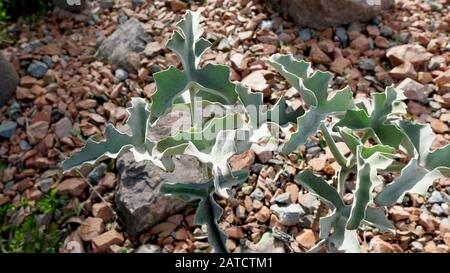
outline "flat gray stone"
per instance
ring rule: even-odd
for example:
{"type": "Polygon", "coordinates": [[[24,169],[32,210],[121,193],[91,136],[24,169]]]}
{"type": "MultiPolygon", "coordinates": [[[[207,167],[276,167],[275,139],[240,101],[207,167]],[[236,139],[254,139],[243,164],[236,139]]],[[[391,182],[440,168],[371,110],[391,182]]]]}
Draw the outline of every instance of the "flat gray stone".
{"type": "Polygon", "coordinates": [[[19,78],[17,73],[12,64],[6,61],[6,59],[0,51],[0,73],[1,77],[0,84],[0,107],[6,104],[14,95],[16,91],[17,87],[19,83],[19,78]]]}
{"type": "Polygon", "coordinates": [[[140,59],[146,47],[147,43],[151,41],[151,37],[147,34],[141,24],[135,17],[118,26],[116,31],[103,41],[96,54],[98,60],[111,64],[115,64],[131,73],[136,73],[140,65],[140,59]]]}

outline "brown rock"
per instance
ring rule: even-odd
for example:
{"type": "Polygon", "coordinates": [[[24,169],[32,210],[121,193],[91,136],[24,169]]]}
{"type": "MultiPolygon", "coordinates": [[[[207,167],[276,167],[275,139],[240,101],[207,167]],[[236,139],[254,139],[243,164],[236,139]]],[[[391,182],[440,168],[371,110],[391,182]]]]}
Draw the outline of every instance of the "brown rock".
{"type": "MultiPolygon", "coordinates": [[[[339,151],[345,156],[349,154],[350,154],[351,151],[350,150],[344,142],[337,142],[336,145],[339,151]]],[[[329,146],[325,147],[326,157],[328,159],[333,159],[334,157],[329,147],[327,147],[329,146]]]]}
{"type": "Polygon", "coordinates": [[[256,214],[256,218],[259,222],[263,223],[267,222],[270,218],[270,209],[265,206],[263,206],[256,214]]]}
{"type": "Polygon", "coordinates": [[[316,158],[311,159],[308,163],[312,168],[313,170],[319,172],[317,171],[322,171],[326,166],[326,156],[324,155],[322,155],[316,158]]]}
{"type": "Polygon", "coordinates": [[[315,245],[316,241],[316,237],[314,233],[311,229],[304,229],[295,237],[297,242],[298,242],[301,247],[308,249],[312,248],[315,245]]]}
{"type": "Polygon", "coordinates": [[[187,3],[184,2],[180,0],[170,0],[169,2],[171,10],[174,12],[176,12],[184,10],[187,8],[187,3]]]}
{"type": "Polygon", "coordinates": [[[105,227],[102,219],[98,218],[89,217],[83,221],[80,226],[78,230],[79,230],[79,234],[83,241],[91,241],[102,233],[104,232],[105,227]]]}
{"type": "Polygon", "coordinates": [[[255,160],[255,155],[253,151],[249,150],[241,154],[235,155],[233,155],[230,159],[230,164],[233,171],[237,171],[246,169],[250,169],[253,164],[255,160]]]}
{"type": "Polygon", "coordinates": [[[437,247],[434,241],[429,241],[425,244],[424,249],[425,253],[437,253],[437,247]]]}
{"type": "Polygon", "coordinates": [[[124,241],[124,238],[122,234],[114,230],[110,230],[97,237],[92,241],[93,251],[96,253],[102,253],[107,251],[110,246],[115,245],[122,245],[124,241]]]}
{"type": "Polygon", "coordinates": [[[28,88],[32,87],[35,83],[36,85],[37,79],[35,78],[27,75],[25,76],[20,78],[20,86],[28,88]]]}
{"type": "Polygon", "coordinates": [[[423,226],[426,231],[430,232],[435,230],[434,221],[432,216],[424,213],[421,213],[419,219],[418,223],[422,226],[423,226]]]}
{"type": "Polygon", "coordinates": [[[183,227],[182,227],[178,229],[175,234],[175,239],[178,240],[185,241],[183,240],[189,239],[189,237],[187,229],[183,227]]]}
{"type": "Polygon", "coordinates": [[[375,253],[395,253],[396,251],[395,247],[389,243],[383,240],[378,236],[376,236],[370,241],[369,246],[369,251],[375,253]]]}
{"type": "Polygon", "coordinates": [[[228,237],[234,239],[241,239],[245,237],[245,236],[241,228],[239,227],[231,227],[227,229],[226,230],[225,232],[228,237]]]}
{"type": "Polygon", "coordinates": [[[418,72],[418,81],[423,84],[427,84],[433,81],[433,77],[431,73],[427,72],[418,72]]]}
{"type": "Polygon", "coordinates": [[[389,48],[390,44],[388,40],[388,39],[385,38],[385,37],[379,36],[375,38],[375,44],[378,48],[385,49],[389,48]]]}
{"type": "Polygon", "coordinates": [[[449,126],[445,123],[442,121],[438,119],[432,118],[430,118],[430,124],[432,128],[435,132],[440,134],[449,132],[450,130],[449,126]]]}
{"type": "Polygon", "coordinates": [[[271,0],[273,4],[281,6],[293,19],[296,23],[302,26],[307,26],[315,28],[321,28],[331,26],[336,26],[348,24],[355,21],[366,21],[382,11],[390,9],[394,4],[394,0],[381,0],[374,5],[371,1],[334,0],[323,1],[311,0],[271,0]]]}
{"type": "Polygon", "coordinates": [[[450,108],[450,93],[447,93],[441,96],[441,97],[443,100],[445,105],[450,108]]]}
{"type": "Polygon", "coordinates": [[[77,108],[79,108],[83,110],[89,110],[95,108],[97,105],[97,101],[93,99],[86,99],[81,101],[76,104],[77,108]]]}
{"type": "Polygon", "coordinates": [[[164,222],[155,226],[150,230],[150,234],[156,234],[160,237],[165,237],[170,235],[177,227],[177,225],[173,223],[169,222],[164,222]]]}
{"type": "Polygon", "coordinates": [[[253,31],[246,31],[238,33],[239,40],[242,42],[250,39],[253,37],[253,31]]]}
{"type": "Polygon", "coordinates": [[[409,219],[410,215],[410,213],[405,210],[404,209],[403,207],[399,206],[393,206],[389,211],[389,213],[394,221],[397,222],[403,220],[409,219]]]}
{"type": "Polygon", "coordinates": [[[335,49],[335,45],[333,41],[329,39],[325,39],[327,40],[321,40],[318,44],[319,48],[324,52],[327,54],[331,54],[334,50],[335,49]]]}
{"type": "Polygon", "coordinates": [[[330,70],[334,72],[342,75],[347,68],[351,66],[351,61],[343,57],[337,57],[333,62],[330,67],[330,70]]]}
{"type": "Polygon", "coordinates": [[[428,97],[427,87],[424,85],[409,78],[407,78],[401,82],[397,87],[399,89],[403,90],[405,95],[409,99],[418,101],[422,101],[428,97]]]}
{"type": "Polygon", "coordinates": [[[147,43],[146,49],[145,47],[144,54],[148,57],[153,57],[162,51],[162,48],[159,42],[152,42],[148,44],[147,43]]]}
{"type": "Polygon", "coordinates": [[[331,59],[321,50],[317,44],[313,44],[310,51],[310,58],[314,63],[323,64],[327,64],[331,63],[331,59]]]}
{"type": "Polygon", "coordinates": [[[413,64],[414,66],[418,66],[426,63],[432,58],[433,54],[427,52],[424,47],[417,44],[406,44],[404,45],[396,46],[389,49],[386,54],[387,58],[395,65],[399,65],[407,62],[413,64]]]}
{"type": "Polygon", "coordinates": [[[60,250],[61,253],[84,253],[85,251],[82,239],[77,231],[73,231],[65,240],[63,245],[61,249],[60,250]]]}
{"type": "Polygon", "coordinates": [[[245,77],[242,81],[243,84],[251,88],[256,91],[262,92],[266,91],[269,87],[264,76],[261,71],[258,70],[251,73],[245,77]]]}
{"type": "Polygon", "coordinates": [[[83,179],[79,178],[69,178],[61,182],[57,187],[57,191],[59,195],[65,195],[69,194],[73,196],[77,196],[81,195],[88,186],[88,184],[83,179]]]}
{"type": "Polygon", "coordinates": [[[45,121],[38,121],[28,126],[27,130],[27,134],[31,141],[31,142],[35,143],[36,141],[44,139],[47,135],[49,127],[49,122],[45,121]]]}
{"type": "Polygon", "coordinates": [[[49,56],[57,55],[61,55],[61,48],[56,44],[48,44],[38,48],[36,51],[37,54],[46,55],[51,55],[49,56]]]}
{"type": "Polygon", "coordinates": [[[370,49],[370,45],[369,41],[366,36],[362,35],[361,35],[351,42],[350,47],[361,52],[364,52],[370,49]]]}
{"type": "Polygon", "coordinates": [[[450,233],[446,233],[443,237],[443,239],[446,245],[450,247],[450,233]]]}
{"type": "Polygon", "coordinates": [[[114,219],[114,213],[110,207],[107,204],[103,203],[95,203],[92,208],[92,212],[94,217],[103,219],[104,221],[108,221],[114,219]]]}
{"type": "Polygon", "coordinates": [[[394,79],[398,80],[402,80],[406,78],[411,78],[415,79],[417,77],[417,73],[414,68],[414,67],[411,63],[407,62],[393,68],[389,73],[390,76],[394,79]]]}
{"type": "Polygon", "coordinates": [[[247,196],[245,196],[244,201],[244,206],[247,212],[251,212],[253,209],[253,203],[251,197],[247,196]]]}
{"type": "Polygon", "coordinates": [[[448,69],[448,70],[440,75],[436,78],[435,78],[434,82],[440,87],[442,87],[446,86],[450,84],[450,69],[448,69]]]}
{"type": "Polygon", "coordinates": [[[71,120],[67,117],[62,117],[58,122],[54,124],[54,131],[56,135],[59,139],[61,139],[66,136],[69,133],[73,126],[71,120]]]}
{"type": "Polygon", "coordinates": [[[290,193],[291,204],[292,203],[294,204],[297,203],[298,198],[299,194],[299,188],[296,184],[288,183],[285,190],[290,193]]]}
{"type": "Polygon", "coordinates": [[[240,71],[245,69],[246,67],[246,65],[244,65],[244,55],[240,53],[235,53],[231,55],[230,60],[234,68],[240,71]]]}

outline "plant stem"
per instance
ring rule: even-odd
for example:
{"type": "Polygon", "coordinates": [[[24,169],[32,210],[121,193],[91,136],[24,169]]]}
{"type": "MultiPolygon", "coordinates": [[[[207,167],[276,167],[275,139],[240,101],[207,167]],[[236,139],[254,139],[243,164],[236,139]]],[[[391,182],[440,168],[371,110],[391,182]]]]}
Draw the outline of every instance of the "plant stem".
{"type": "Polygon", "coordinates": [[[337,189],[339,193],[340,196],[343,197],[345,193],[345,183],[347,178],[351,171],[351,170],[345,167],[343,167],[338,173],[338,182],[337,189]]]}
{"type": "Polygon", "coordinates": [[[196,116],[196,112],[195,105],[196,99],[195,95],[196,91],[194,87],[190,87],[189,89],[190,99],[190,107],[191,121],[191,125],[193,128],[196,124],[196,120],[197,118],[196,116]]]}
{"type": "Polygon", "coordinates": [[[326,216],[328,212],[328,208],[326,204],[322,201],[320,201],[319,208],[318,206],[317,212],[312,225],[312,229],[315,230],[319,230],[320,223],[320,219],[325,216],[326,216]]]}
{"type": "Polygon", "coordinates": [[[379,170],[382,172],[400,172],[406,165],[403,163],[395,163],[397,164],[393,164],[388,167],[384,170],[379,170]]]}
{"type": "Polygon", "coordinates": [[[337,146],[329,132],[324,123],[323,122],[320,126],[320,129],[331,152],[340,166],[343,168],[346,166],[347,162],[346,158],[345,158],[339,150],[337,146]]]}

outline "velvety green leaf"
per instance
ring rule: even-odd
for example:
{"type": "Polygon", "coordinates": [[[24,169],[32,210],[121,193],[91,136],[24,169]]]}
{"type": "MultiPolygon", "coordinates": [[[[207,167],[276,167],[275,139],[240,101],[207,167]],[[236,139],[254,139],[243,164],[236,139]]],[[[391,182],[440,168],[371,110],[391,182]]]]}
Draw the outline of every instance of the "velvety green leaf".
{"type": "Polygon", "coordinates": [[[151,122],[153,122],[158,118],[163,115],[168,108],[174,103],[175,99],[183,93],[188,88],[189,80],[187,76],[181,71],[174,67],[170,67],[170,68],[164,71],[155,73],[153,74],[157,87],[157,91],[152,95],[151,116],[151,122]]]}
{"type": "Polygon", "coordinates": [[[351,210],[349,219],[347,225],[347,229],[354,230],[358,228],[361,222],[366,217],[366,210],[368,206],[372,201],[372,192],[374,188],[381,183],[382,183],[377,176],[377,171],[386,169],[393,161],[390,153],[394,152],[394,149],[388,146],[380,145],[369,147],[365,147],[361,145],[357,147],[358,161],[358,168],[356,184],[356,188],[354,194],[354,199],[351,210]]]}
{"type": "Polygon", "coordinates": [[[276,54],[270,58],[269,62],[279,73],[283,75],[286,79],[299,93],[309,108],[307,112],[297,119],[297,130],[287,142],[282,149],[283,153],[287,154],[293,151],[300,145],[304,144],[310,136],[314,135],[322,122],[330,115],[342,113],[349,109],[354,107],[351,89],[348,87],[335,93],[333,97],[328,100],[328,86],[332,77],[332,73],[318,71],[312,72],[310,64],[303,61],[295,60],[292,55],[284,55],[276,54]]]}
{"type": "Polygon", "coordinates": [[[304,60],[297,60],[291,55],[287,55],[275,54],[269,59],[268,63],[278,71],[299,93],[308,106],[317,106],[318,101],[314,93],[315,91],[310,89],[304,82],[304,78],[305,79],[311,76],[311,64],[303,61],[304,60]]]}
{"type": "Polygon", "coordinates": [[[285,124],[289,122],[295,122],[298,117],[304,114],[304,110],[300,107],[295,111],[289,111],[290,109],[287,104],[283,96],[278,100],[276,104],[269,109],[264,105],[263,98],[263,94],[260,92],[252,92],[251,89],[242,84],[238,83],[236,85],[236,91],[238,94],[240,102],[244,105],[246,111],[249,118],[250,123],[253,128],[257,128],[264,123],[271,121],[277,124],[281,125],[285,124]]]}
{"type": "MultiPolygon", "coordinates": [[[[214,192],[214,181],[215,180],[211,179],[205,182],[166,182],[162,184],[160,190],[162,194],[169,195],[173,195],[181,198],[185,200],[190,201],[198,199],[202,199],[208,197],[210,193],[214,192]]],[[[249,172],[245,170],[233,172],[233,176],[237,178],[231,183],[223,176],[219,177],[220,183],[222,185],[230,188],[236,185],[244,182],[249,176],[249,172]]]]}
{"type": "Polygon", "coordinates": [[[401,91],[397,91],[394,87],[388,87],[384,93],[376,93],[372,95],[373,103],[373,109],[371,113],[366,112],[364,109],[356,109],[348,110],[345,115],[336,125],[336,127],[347,127],[353,130],[361,130],[371,134],[379,143],[398,148],[404,137],[403,133],[392,121],[398,120],[402,115],[406,113],[406,106],[402,101],[406,98],[401,91]]]}
{"type": "Polygon", "coordinates": [[[208,195],[208,197],[201,200],[196,211],[194,223],[198,225],[206,224],[208,232],[208,241],[213,247],[217,253],[224,253],[228,252],[226,245],[227,236],[221,231],[218,225],[218,221],[223,213],[223,209],[217,204],[211,195],[208,195]]]}
{"type": "Polygon", "coordinates": [[[364,221],[376,227],[381,231],[379,232],[388,232],[395,233],[395,227],[392,223],[387,217],[386,209],[382,208],[377,208],[367,207],[365,215],[364,221]]]}
{"type": "Polygon", "coordinates": [[[199,151],[206,152],[211,150],[216,140],[218,133],[223,130],[229,130],[241,128],[243,124],[238,114],[232,114],[222,117],[214,118],[207,123],[201,131],[191,128],[190,131],[181,131],[173,136],[167,137],[159,141],[156,146],[156,150],[160,152],[164,156],[182,154],[190,141],[199,151]],[[177,151],[169,153],[168,150],[175,150],[177,151]]]}
{"type": "Polygon", "coordinates": [[[229,158],[233,155],[237,153],[236,142],[237,130],[225,130],[220,132],[217,136],[216,141],[210,152],[206,153],[198,150],[194,144],[189,143],[184,152],[184,154],[195,156],[199,161],[206,164],[211,167],[214,179],[214,183],[215,189],[217,194],[223,197],[228,198],[229,196],[227,187],[222,187],[219,182],[219,177],[223,176],[226,180],[232,181],[236,179],[231,172],[231,168],[228,162],[229,158]]]}
{"type": "Polygon", "coordinates": [[[170,108],[178,97],[188,90],[193,90],[195,94],[205,100],[230,105],[234,105],[238,99],[234,84],[229,80],[230,74],[230,69],[226,66],[222,65],[208,64],[202,68],[198,67],[201,56],[212,45],[207,40],[200,38],[203,33],[203,29],[200,25],[200,17],[198,13],[187,11],[184,17],[177,25],[178,29],[173,34],[166,46],[175,52],[181,60],[183,67],[183,72],[172,66],[168,69],[154,74],[155,81],[157,85],[157,91],[152,95],[151,118],[151,122],[153,123],[170,108]]]}
{"type": "Polygon", "coordinates": [[[375,201],[378,205],[389,206],[397,202],[401,202],[404,196],[407,192],[420,194],[424,195],[435,180],[444,176],[450,176],[450,161],[449,157],[450,151],[450,145],[441,148],[431,152],[430,148],[435,136],[429,124],[425,125],[400,120],[399,125],[403,130],[407,136],[407,140],[413,148],[414,156],[407,165],[401,172],[399,177],[385,187],[376,197],[375,201]]]}
{"type": "MultiPolygon", "coordinates": [[[[310,171],[304,171],[295,177],[296,182],[305,187],[312,193],[316,195],[328,205],[333,210],[331,214],[320,219],[320,232],[319,236],[321,240],[319,244],[326,243],[327,247],[332,251],[356,252],[360,252],[358,237],[356,230],[348,229],[346,227],[350,217],[352,206],[345,205],[342,199],[334,188],[321,178],[315,175],[310,171]],[[335,231],[330,234],[333,230],[335,231]]],[[[393,231],[392,223],[389,222],[383,209],[379,208],[373,208],[367,207],[365,210],[366,212],[362,220],[374,225],[384,231],[393,231]]]]}
{"type": "Polygon", "coordinates": [[[335,208],[339,211],[345,206],[343,201],[336,190],[324,180],[322,178],[314,175],[311,171],[307,170],[303,171],[296,176],[294,180],[301,185],[307,188],[311,192],[316,195],[324,201],[330,206],[335,208]]]}
{"type": "Polygon", "coordinates": [[[339,128],[339,131],[342,138],[349,149],[353,155],[357,155],[357,147],[362,144],[359,138],[353,134],[352,130],[351,130],[347,128],[339,128]]]}
{"type": "MultiPolygon", "coordinates": [[[[190,201],[200,199],[196,212],[194,222],[199,225],[207,224],[208,234],[208,241],[214,248],[217,253],[227,253],[226,244],[227,237],[220,229],[218,225],[218,221],[221,217],[223,210],[214,200],[211,194],[214,190],[214,180],[212,179],[208,181],[200,183],[190,182],[176,182],[178,183],[167,182],[162,185],[160,189],[163,194],[177,196],[185,200],[190,201]]],[[[249,172],[247,171],[239,171],[232,173],[235,178],[232,182],[221,176],[219,178],[219,182],[222,186],[229,187],[242,183],[248,178],[249,172]]]]}
{"type": "Polygon", "coordinates": [[[126,109],[129,113],[129,117],[126,123],[131,130],[131,134],[123,133],[116,129],[113,125],[109,124],[106,127],[104,135],[106,140],[97,142],[92,139],[92,138],[87,141],[85,147],[80,151],[75,153],[63,162],[62,166],[65,172],[81,166],[84,164],[93,164],[97,161],[106,157],[115,158],[124,151],[131,149],[134,155],[136,160],[152,160],[151,151],[154,145],[147,137],[148,123],[150,113],[148,109],[148,105],[144,99],[140,98],[134,98],[131,102],[133,107],[126,109]]]}

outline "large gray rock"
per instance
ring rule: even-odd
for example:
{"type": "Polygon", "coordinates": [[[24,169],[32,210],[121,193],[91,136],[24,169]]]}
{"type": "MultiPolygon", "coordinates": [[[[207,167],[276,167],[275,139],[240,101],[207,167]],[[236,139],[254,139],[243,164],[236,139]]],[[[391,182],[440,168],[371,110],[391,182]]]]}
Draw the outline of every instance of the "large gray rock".
{"type": "MultiPolygon", "coordinates": [[[[149,229],[156,224],[166,219],[167,217],[176,213],[188,204],[179,198],[165,196],[160,193],[160,186],[165,182],[180,182],[184,181],[189,182],[201,181],[202,177],[202,172],[200,164],[196,158],[189,156],[183,156],[179,159],[174,159],[175,167],[175,171],[171,173],[166,173],[149,161],[135,162],[132,153],[126,153],[117,160],[118,180],[118,186],[116,192],[116,206],[118,215],[121,217],[129,234],[135,237],[149,229]]],[[[155,129],[151,129],[150,137],[157,140],[174,133],[172,127],[177,123],[190,123],[190,117],[176,112],[172,112],[161,119],[157,124],[155,129]]]]}
{"type": "Polygon", "coordinates": [[[0,75],[1,79],[0,82],[0,107],[6,104],[14,95],[16,91],[17,87],[19,83],[19,78],[17,73],[14,68],[5,58],[0,51],[0,75]]]}
{"type": "Polygon", "coordinates": [[[88,5],[87,0],[52,0],[53,4],[57,7],[63,10],[69,11],[74,13],[78,13],[81,12],[86,9],[88,5]]]}
{"type": "Polygon", "coordinates": [[[136,18],[133,18],[120,25],[116,31],[103,41],[98,50],[96,56],[100,61],[118,65],[129,72],[134,73],[139,69],[140,63],[140,59],[148,42],[150,42],[151,38],[145,31],[141,24],[136,18]]]}
{"type": "Polygon", "coordinates": [[[274,5],[282,7],[293,19],[299,25],[317,28],[321,28],[331,26],[336,26],[350,23],[356,21],[365,21],[369,20],[377,14],[383,11],[391,8],[394,4],[394,0],[270,0],[274,5]]]}
{"type": "Polygon", "coordinates": [[[199,162],[195,158],[186,156],[179,159],[175,159],[175,171],[171,173],[166,173],[149,161],[135,162],[132,153],[126,153],[117,161],[117,167],[119,175],[118,186],[116,194],[116,204],[117,212],[124,222],[128,232],[135,237],[165,219],[169,216],[176,213],[188,204],[179,198],[165,196],[160,193],[160,186],[166,182],[196,181],[200,181],[202,176],[199,162]]]}

